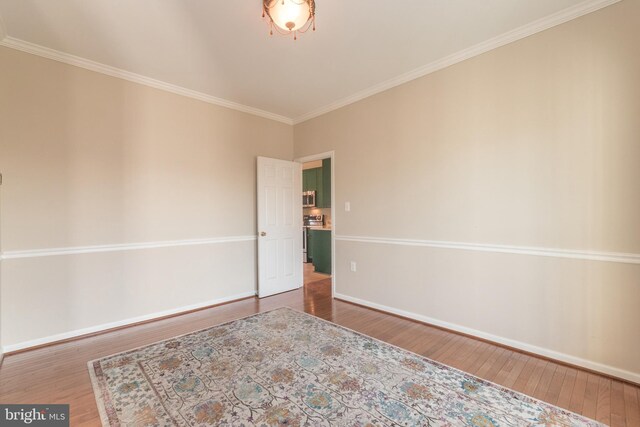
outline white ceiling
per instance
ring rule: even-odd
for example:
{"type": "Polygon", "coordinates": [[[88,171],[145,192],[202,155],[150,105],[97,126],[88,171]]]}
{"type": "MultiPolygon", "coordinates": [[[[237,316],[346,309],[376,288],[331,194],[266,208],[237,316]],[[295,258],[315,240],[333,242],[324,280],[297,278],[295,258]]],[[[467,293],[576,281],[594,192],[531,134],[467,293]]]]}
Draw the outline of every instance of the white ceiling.
{"type": "Polygon", "coordinates": [[[251,112],[295,123],[492,48],[615,2],[616,0],[423,0],[317,0],[317,32],[304,34],[296,41],[284,36],[269,36],[266,22],[261,17],[261,0],[0,0],[0,13],[7,36],[2,44],[40,53],[30,43],[82,58],[189,90],[217,103],[229,102],[232,108],[247,106],[251,112]]]}

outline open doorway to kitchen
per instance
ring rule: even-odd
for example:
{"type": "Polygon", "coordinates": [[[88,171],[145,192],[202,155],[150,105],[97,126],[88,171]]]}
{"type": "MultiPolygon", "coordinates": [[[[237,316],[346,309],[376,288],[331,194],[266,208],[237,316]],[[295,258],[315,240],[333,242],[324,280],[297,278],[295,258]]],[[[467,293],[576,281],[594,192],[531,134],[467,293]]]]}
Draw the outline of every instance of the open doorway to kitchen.
{"type": "Polygon", "coordinates": [[[303,251],[302,255],[304,287],[330,286],[333,290],[334,254],[334,231],[335,227],[334,214],[334,152],[329,152],[297,159],[302,165],[302,188],[303,206],[301,214],[303,218],[303,251]]]}

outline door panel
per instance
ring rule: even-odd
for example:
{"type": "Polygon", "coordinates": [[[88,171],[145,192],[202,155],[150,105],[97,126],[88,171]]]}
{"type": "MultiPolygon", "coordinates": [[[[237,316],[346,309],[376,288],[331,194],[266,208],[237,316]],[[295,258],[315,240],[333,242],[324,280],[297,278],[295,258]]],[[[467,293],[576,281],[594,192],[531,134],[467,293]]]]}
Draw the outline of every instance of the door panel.
{"type": "MultiPolygon", "coordinates": [[[[294,190],[291,188],[284,188],[283,191],[283,226],[294,226],[294,211],[293,207],[294,201],[294,196],[293,198],[294,190]]],[[[303,215],[301,209],[297,216],[303,215]]],[[[301,193],[299,197],[301,200],[301,193]]]]}
{"type": "Polygon", "coordinates": [[[302,229],[302,180],[301,164],[282,160],[258,157],[257,167],[258,249],[258,290],[259,298],[302,287],[302,237],[300,233],[302,229]]]}
{"type": "Polygon", "coordinates": [[[277,225],[277,191],[275,187],[267,187],[264,189],[265,207],[265,225],[272,226],[277,225]]]}

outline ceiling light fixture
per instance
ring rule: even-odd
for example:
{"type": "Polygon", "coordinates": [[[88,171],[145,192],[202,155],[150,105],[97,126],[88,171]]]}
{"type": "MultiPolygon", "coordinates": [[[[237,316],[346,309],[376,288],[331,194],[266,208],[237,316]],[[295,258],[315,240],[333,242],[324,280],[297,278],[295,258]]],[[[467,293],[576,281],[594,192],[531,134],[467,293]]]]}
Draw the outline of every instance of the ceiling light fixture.
{"type": "Polygon", "coordinates": [[[268,16],[270,28],[270,34],[273,35],[274,25],[277,32],[284,35],[289,35],[293,34],[294,40],[297,40],[297,34],[306,32],[311,27],[315,32],[315,0],[263,0],[263,18],[268,16]]]}

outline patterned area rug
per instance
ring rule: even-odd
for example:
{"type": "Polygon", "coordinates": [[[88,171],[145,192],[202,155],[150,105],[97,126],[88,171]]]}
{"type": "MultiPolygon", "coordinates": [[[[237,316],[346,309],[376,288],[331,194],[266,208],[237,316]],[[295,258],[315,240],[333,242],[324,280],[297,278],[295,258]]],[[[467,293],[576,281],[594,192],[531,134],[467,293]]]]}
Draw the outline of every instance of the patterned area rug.
{"type": "Polygon", "coordinates": [[[597,426],[601,424],[475,377],[460,371],[304,313],[285,308],[281,308],[90,362],[89,368],[103,424],[111,426],[175,425],[180,426],[211,425],[240,426],[576,426],[597,426]]]}

